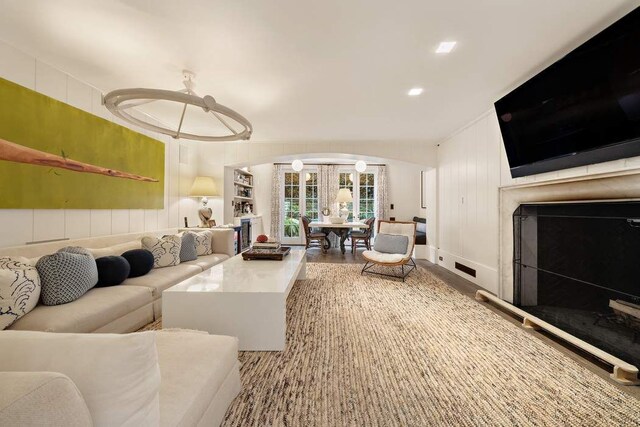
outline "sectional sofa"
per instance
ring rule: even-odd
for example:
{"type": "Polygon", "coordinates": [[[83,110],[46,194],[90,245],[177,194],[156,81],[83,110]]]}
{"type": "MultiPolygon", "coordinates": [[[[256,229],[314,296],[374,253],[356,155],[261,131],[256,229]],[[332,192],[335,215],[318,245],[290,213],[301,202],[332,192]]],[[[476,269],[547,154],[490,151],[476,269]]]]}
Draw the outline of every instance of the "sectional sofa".
{"type": "MultiPolygon", "coordinates": [[[[234,237],[233,229],[213,229],[213,254],[199,257],[195,260],[170,267],[152,269],[147,275],[128,279],[120,285],[110,287],[94,288],[75,301],[65,304],[53,306],[46,306],[41,304],[11,325],[9,330],[23,330],[55,332],[88,333],[92,332],[109,333],[121,333],[132,332],[161,317],[162,307],[162,291],[227,259],[235,254],[234,237]]],[[[6,248],[0,248],[0,255],[28,257],[34,265],[39,257],[53,253],[59,249],[68,246],[81,246],[89,249],[95,258],[111,255],[119,255],[128,250],[141,248],[141,238],[146,235],[161,235],[178,233],[177,228],[147,233],[126,234],[93,238],[71,240],[6,248]]]]}
{"type": "MultiPolygon", "coordinates": [[[[75,301],[57,306],[38,305],[10,326],[8,331],[0,331],[0,379],[0,424],[27,426],[108,426],[112,425],[161,426],[218,426],[232,401],[241,390],[237,338],[183,330],[158,331],[128,334],[161,317],[162,291],[233,256],[235,251],[233,229],[213,229],[212,254],[170,267],[152,269],[147,275],[129,279],[117,286],[92,289],[75,301]],[[133,394],[128,400],[126,393],[133,394]]],[[[89,248],[95,258],[110,255],[119,255],[127,250],[140,248],[142,236],[176,234],[177,228],[147,233],[141,233],[73,240],[0,249],[0,255],[26,257],[34,264],[39,257],[52,253],[66,246],[78,246],[89,248]]]]}

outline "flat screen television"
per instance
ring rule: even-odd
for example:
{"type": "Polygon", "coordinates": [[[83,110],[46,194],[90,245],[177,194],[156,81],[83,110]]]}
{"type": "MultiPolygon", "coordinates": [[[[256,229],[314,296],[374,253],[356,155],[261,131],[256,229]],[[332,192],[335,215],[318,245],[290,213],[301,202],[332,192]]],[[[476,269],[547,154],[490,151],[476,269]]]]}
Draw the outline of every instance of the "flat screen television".
{"type": "Polygon", "coordinates": [[[495,103],[495,107],[512,175],[518,177],[640,155],[640,7],[621,19],[495,103]]]}

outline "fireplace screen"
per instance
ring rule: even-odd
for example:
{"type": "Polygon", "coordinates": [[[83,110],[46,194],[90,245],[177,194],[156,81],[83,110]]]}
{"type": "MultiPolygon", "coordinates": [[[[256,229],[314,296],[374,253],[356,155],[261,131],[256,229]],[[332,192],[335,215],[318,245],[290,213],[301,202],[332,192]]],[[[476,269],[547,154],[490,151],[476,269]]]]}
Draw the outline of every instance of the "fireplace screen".
{"type": "Polygon", "coordinates": [[[536,204],[520,205],[513,215],[514,235],[514,305],[621,359],[640,367],[640,202],[629,202],[611,202],[536,204]]]}

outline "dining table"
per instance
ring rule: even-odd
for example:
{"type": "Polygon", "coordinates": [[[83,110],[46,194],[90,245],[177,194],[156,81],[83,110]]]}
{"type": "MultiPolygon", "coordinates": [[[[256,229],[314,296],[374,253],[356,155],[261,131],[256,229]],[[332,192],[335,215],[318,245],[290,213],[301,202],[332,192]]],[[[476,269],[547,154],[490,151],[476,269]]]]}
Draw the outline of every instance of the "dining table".
{"type": "MultiPolygon", "coordinates": [[[[326,221],[314,221],[309,223],[309,227],[319,229],[328,236],[331,232],[340,238],[340,248],[343,255],[346,252],[345,247],[345,242],[349,235],[349,232],[355,229],[366,229],[370,227],[366,224],[358,221],[352,222],[346,222],[337,224],[326,221]]],[[[331,243],[329,239],[326,239],[326,249],[330,249],[331,243]]]]}

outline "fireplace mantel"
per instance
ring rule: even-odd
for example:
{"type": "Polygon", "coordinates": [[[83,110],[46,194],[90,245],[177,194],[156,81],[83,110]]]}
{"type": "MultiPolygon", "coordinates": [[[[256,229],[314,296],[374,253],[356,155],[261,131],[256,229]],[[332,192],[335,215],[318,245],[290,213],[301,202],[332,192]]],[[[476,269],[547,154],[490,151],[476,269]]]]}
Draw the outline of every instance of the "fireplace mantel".
{"type": "Polygon", "coordinates": [[[629,200],[640,200],[640,168],[635,168],[612,172],[568,178],[563,178],[540,182],[531,182],[512,186],[500,187],[499,192],[500,220],[499,231],[500,235],[499,276],[498,296],[502,299],[513,303],[513,229],[512,216],[519,204],[528,203],[598,201],[629,200]]]}

